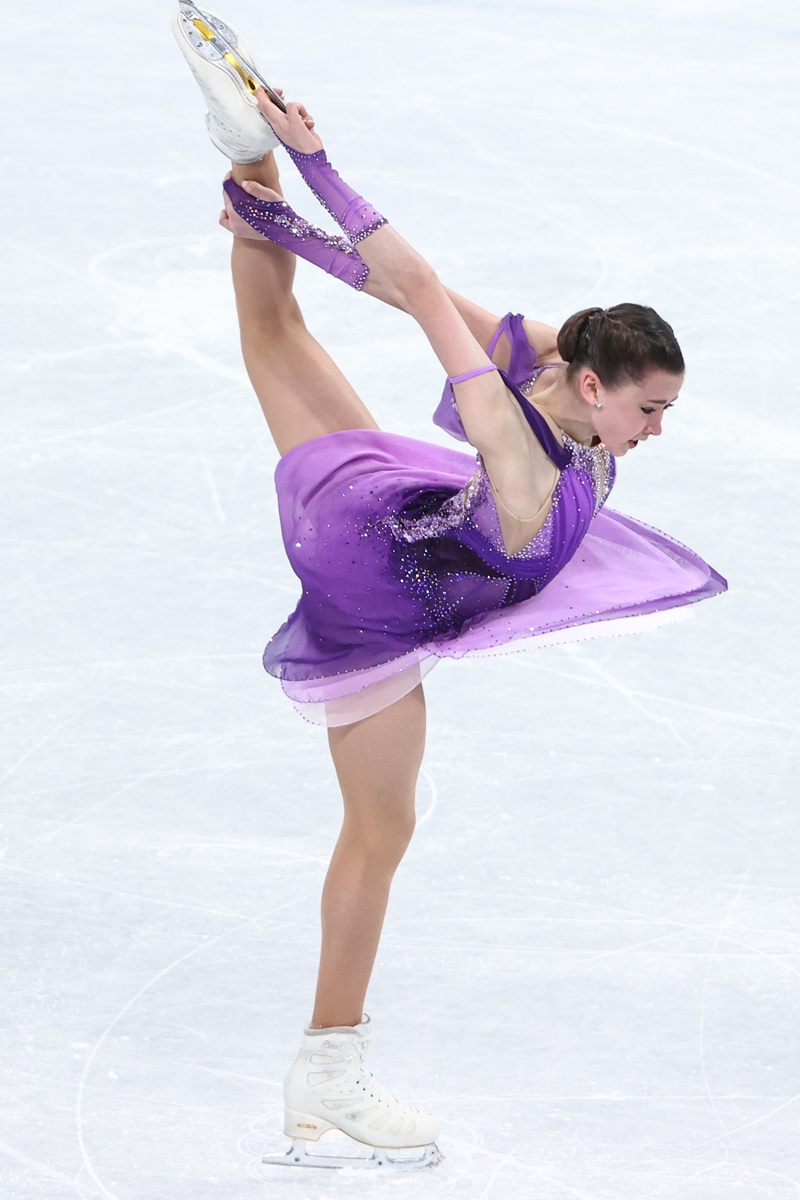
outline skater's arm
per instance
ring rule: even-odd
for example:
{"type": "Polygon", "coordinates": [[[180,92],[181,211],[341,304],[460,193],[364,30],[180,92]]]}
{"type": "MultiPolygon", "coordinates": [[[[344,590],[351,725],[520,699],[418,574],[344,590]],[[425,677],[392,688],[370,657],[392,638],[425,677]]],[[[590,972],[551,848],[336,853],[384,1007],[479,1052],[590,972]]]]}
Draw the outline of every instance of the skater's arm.
{"type": "MultiPolygon", "coordinates": [[[[486,352],[463,318],[433,269],[391,226],[385,225],[359,245],[359,250],[370,270],[370,276],[395,306],[409,314],[420,326],[448,376],[457,377],[491,364],[486,352]]],[[[520,444],[520,432],[524,422],[517,402],[511,397],[497,372],[488,372],[453,387],[456,401],[468,440],[484,455],[517,455],[520,444]]]]}
{"type": "MultiPolygon", "coordinates": [[[[500,318],[447,288],[448,294],[462,317],[481,346],[487,351],[500,323],[500,318]]],[[[557,348],[557,330],[553,327],[526,317],[523,324],[528,341],[536,351],[538,361],[543,362],[561,361],[557,348]]],[[[509,364],[510,348],[507,338],[501,337],[498,341],[491,357],[497,365],[506,370],[509,364]]]]}
{"type": "MultiPolygon", "coordinates": [[[[387,302],[410,314],[421,326],[448,375],[457,377],[489,364],[488,356],[460,315],[431,266],[360,197],[355,194],[328,165],[323,172],[317,172],[311,187],[342,224],[343,217],[336,214],[336,205],[344,204],[342,210],[358,222],[365,211],[376,219],[369,232],[358,235],[357,250],[369,270],[367,287],[387,302]],[[322,189],[330,189],[330,196],[322,193],[322,189]]],[[[469,441],[485,455],[518,454],[521,427],[525,424],[518,407],[496,372],[490,372],[455,386],[456,401],[469,441]]],[[[318,132],[308,128],[306,109],[292,102],[283,114],[262,90],[258,93],[259,106],[280,139],[301,160],[311,161],[323,148],[318,132]]],[[[272,193],[258,185],[244,181],[241,186],[253,195],[271,197],[272,193]]],[[[304,172],[307,163],[300,161],[297,168],[304,172]]]]}
{"type": "MultiPolygon", "coordinates": [[[[468,439],[481,453],[498,505],[498,515],[507,552],[513,554],[529,542],[546,518],[558,471],[532,433],[517,401],[512,397],[496,370],[452,385],[457,406],[468,439]]],[[[388,225],[379,228],[359,246],[371,273],[375,268],[394,290],[395,302],[418,322],[449,377],[464,375],[490,363],[488,358],[432,268],[388,225]]]]}
{"type": "MultiPolygon", "coordinates": [[[[355,244],[368,273],[368,280],[385,300],[407,312],[417,321],[451,380],[491,367],[489,358],[430,265],[369,204],[342,180],[327,160],[318,133],[308,128],[302,107],[291,103],[284,114],[261,91],[258,95],[260,108],[288,150],[304,179],[355,244]]],[[[520,407],[496,370],[490,369],[453,385],[456,402],[469,441],[480,451],[503,512],[499,514],[507,547],[524,545],[537,532],[530,516],[510,517],[509,513],[538,514],[550,495],[557,472],[528,425],[520,407]]],[[[258,196],[260,189],[243,181],[242,187],[258,196]]]]}
{"type": "Polygon", "coordinates": [[[529,343],[533,346],[537,354],[537,360],[541,363],[562,362],[557,345],[558,332],[556,328],[530,318],[524,318],[523,325],[529,343]]]}
{"type": "MultiPolygon", "coordinates": [[[[487,352],[500,323],[500,318],[446,287],[447,294],[462,318],[481,347],[487,352]]],[[[500,339],[491,357],[496,364],[503,369],[507,369],[509,356],[509,347],[506,339],[500,339]]]]}

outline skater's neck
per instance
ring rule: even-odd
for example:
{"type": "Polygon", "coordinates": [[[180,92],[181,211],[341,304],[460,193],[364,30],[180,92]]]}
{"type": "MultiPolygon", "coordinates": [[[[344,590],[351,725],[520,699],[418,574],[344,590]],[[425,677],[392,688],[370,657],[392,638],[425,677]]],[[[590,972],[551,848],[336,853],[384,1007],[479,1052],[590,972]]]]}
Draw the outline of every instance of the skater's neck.
{"type": "Polygon", "coordinates": [[[587,446],[592,445],[597,436],[593,420],[593,409],[576,391],[573,385],[567,378],[567,372],[563,370],[547,372],[540,380],[542,386],[535,388],[531,400],[561,431],[574,441],[587,446]]]}

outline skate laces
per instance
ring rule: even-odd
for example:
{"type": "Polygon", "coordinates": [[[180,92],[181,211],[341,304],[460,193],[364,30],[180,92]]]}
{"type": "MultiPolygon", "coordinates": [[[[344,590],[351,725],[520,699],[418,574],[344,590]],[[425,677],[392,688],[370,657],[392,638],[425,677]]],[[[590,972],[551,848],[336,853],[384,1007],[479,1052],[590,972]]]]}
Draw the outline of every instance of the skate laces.
{"type": "MultiPolygon", "coordinates": [[[[364,1065],[367,1048],[367,1039],[363,1039],[360,1046],[352,1043],[348,1048],[332,1040],[326,1040],[311,1057],[311,1061],[319,1070],[313,1074],[324,1074],[326,1077],[310,1084],[315,1092],[322,1093],[329,1084],[338,1082],[351,1070],[354,1089],[369,1096],[379,1107],[387,1107],[398,1115],[415,1116],[418,1112],[404,1101],[397,1098],[383,1085],[377,1081],[374,1075],[364,1065]]],[[[331,1101],[338,1106],[342,1104],[343,1100],[331,1101]]]]}
{"type": "Polygon", "coordinates": [[[401,1115],[413,1116],[416,1112],[406,1102],[396,1097],[385,1086],[378,1082],[372,1072],[363,1066],[363,1057],[356,1073],[355,1085],[364,1090],[379,1107],[387,1107],[395,1113],[401,1115]]]}

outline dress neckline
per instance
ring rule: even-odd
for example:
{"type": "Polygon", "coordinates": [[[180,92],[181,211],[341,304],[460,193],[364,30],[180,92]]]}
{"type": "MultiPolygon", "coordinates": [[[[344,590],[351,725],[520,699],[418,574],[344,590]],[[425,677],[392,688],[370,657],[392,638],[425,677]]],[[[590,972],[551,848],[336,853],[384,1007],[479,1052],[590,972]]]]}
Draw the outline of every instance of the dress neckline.
{"type": "Polygon", "coordinates": [[[543,414],[526,398],[520,390],[511,380],[506,372],[499,370],[500,375],[508,389],[518,402],[527,421],[537,439],[547,455],[558,469],[563,471],[572,462],[572,450],[557,438],[543,414]]]}

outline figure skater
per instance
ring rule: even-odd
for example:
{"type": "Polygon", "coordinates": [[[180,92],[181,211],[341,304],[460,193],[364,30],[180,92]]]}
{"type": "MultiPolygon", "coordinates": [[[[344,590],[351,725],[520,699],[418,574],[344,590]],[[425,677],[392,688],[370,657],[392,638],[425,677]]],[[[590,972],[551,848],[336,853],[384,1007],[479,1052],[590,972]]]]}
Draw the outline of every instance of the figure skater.
{"type": "MultiPolygon", "coordinates": [[[[416,1166],[438,1162],[438,1120],[399,1101],[373,1078],[364,1062],[370,1023],[363,1007],[395,871],[413,834],[416,783],[426,735],[422,676],[437,660],[651,626],[686,611],[684,606],[726,589],[725,581],[693,552],[638,522],[602,507],[614,481],[615,460],[660,431],[683,383],[684,361],[672,329],[654,310],[633,303],[585,310],[569,318],[560,330],[510,314],[501,320],[446,290],[431,267],[331,167],[305,107],[268,96],[251,52],[240,36],[218,18],[182,0],[173,31],[207,101],[210,139],[232,162],[221,223],[233,233],[232,266],[244,360],[281,457],[276,474],[284,546],[303,589],[298,607],[266,647],[264,662],[305,716],[325,726],[344,804],[344,821],[323,889],[321,957],[313,1015],[285,1084],[285,1132],[294,1142],[283,1162],[311,1166],[305,1147],[333,1128],[375,1149],[369,1164],[393,1160],[388,1152],[417,1147],[416,1166]],[[298,255],[352,286],[403,310],[417,320],[449,378],[435,420],[476,450],[478,457],[379,430],[366,406],[306,327],[291,288],[298,255]],[[295,214],[283,200],[273,150],[279,142],[344,235],[324,233],[295,214]]],[[[314,1156],[313,1164],[340,1165],[342,1160],[314,1156]]]]}

